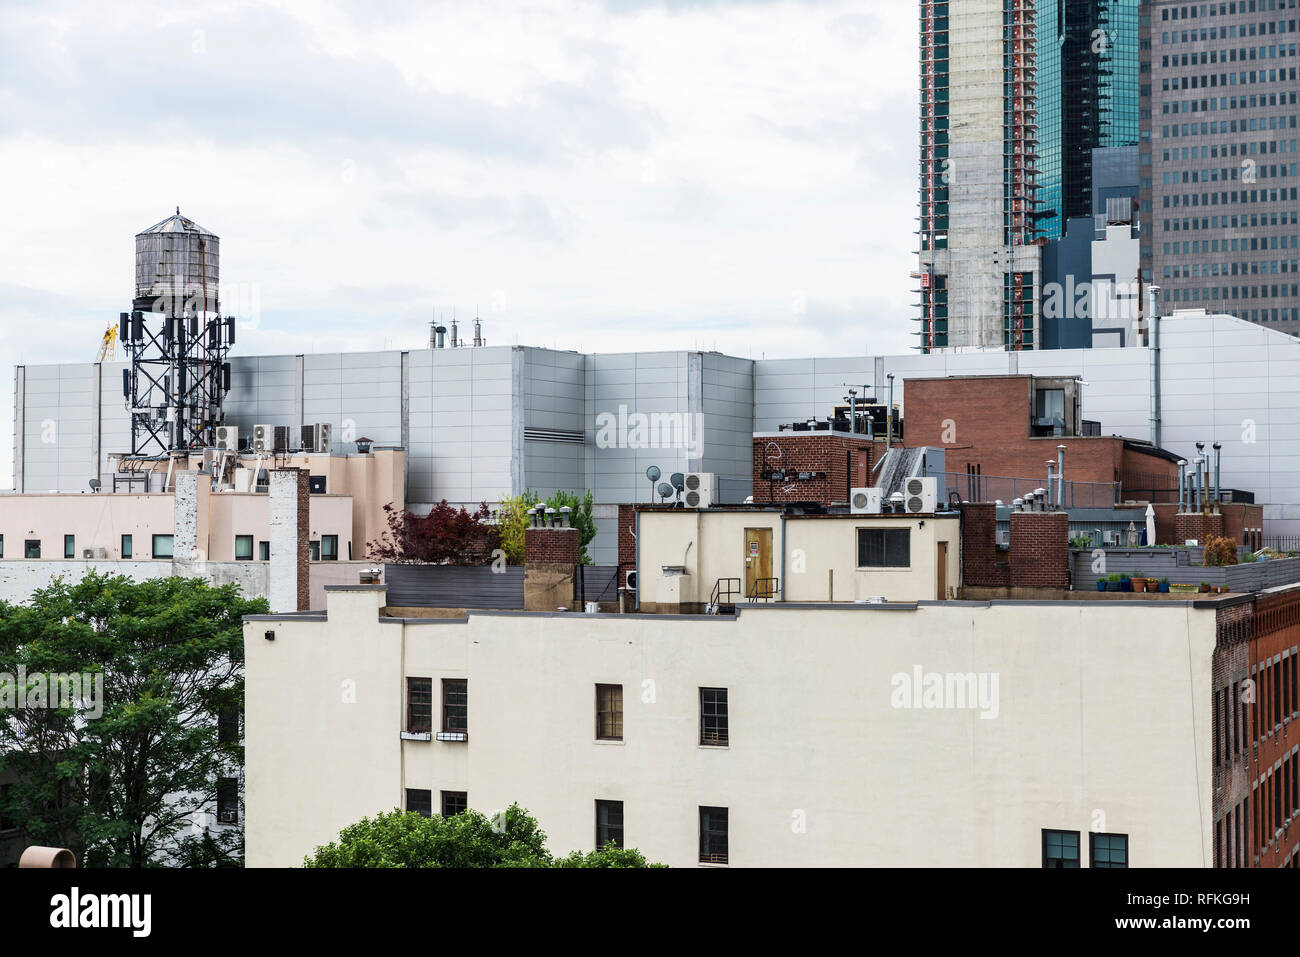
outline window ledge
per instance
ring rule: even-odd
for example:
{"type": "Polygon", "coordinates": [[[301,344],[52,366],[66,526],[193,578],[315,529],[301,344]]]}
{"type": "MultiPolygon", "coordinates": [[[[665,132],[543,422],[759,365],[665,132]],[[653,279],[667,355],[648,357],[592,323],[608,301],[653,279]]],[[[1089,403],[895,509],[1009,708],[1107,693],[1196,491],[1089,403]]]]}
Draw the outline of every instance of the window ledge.
{"type": "Polygon", "coordinates": [[[435,736],[437,741],[454,742],[467,742],[468,739],[467,732],[459,731],[454,732],[440,731],[435,736]]]}
{"type": "Polygon", "coordinates": [[[400,735],[401,740],[412,741],[428,741],[432,740],[432,732],[418,732],[402,731],[400,735]]]}
{"type": "Polygon", "coordinates": [[[702,868],[727,868],[730,863],[714,862],[709,862],[699,861],[698,866],[702,868]]]}
{"type": "Polygon", "coordinates": [[[696,748],[703,750],[729,750],[729,744],[715,744],[699,743],[696,748]]]}
{"type": "Polygon", "coordinates": [[[625,741],[622,739],[605,739],[599,738],[594,740],[594,744],[605,746],[621,746],[625,745],[625,741]]]}

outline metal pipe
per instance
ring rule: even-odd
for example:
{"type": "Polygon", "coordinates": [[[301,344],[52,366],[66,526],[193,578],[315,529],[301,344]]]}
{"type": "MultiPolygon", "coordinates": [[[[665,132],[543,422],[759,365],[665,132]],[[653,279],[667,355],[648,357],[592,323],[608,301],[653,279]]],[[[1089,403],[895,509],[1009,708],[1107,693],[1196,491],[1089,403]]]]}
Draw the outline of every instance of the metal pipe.
{"type": "Polygon", "coordinates": [[[888,386],[887,423],[886,448],[887,452],[892,446],[892,426],[894,399],[894,375],[892,372],[887,374],[888,386]]]}
{"type": "Polygon", "coordinates": [[[1057,462],[1057,476],[1058,486],[1057,503],[1059,507],[1064,508],[1064,479],[1063,477],[1066,446],[1062,444],[1057,446],[1058,455],[1057,462]]]}
{"type": "Polygon", "coordinates": [[[1152,284],[1149,288],[1150,302],[1149,328],[1150,356],[1150,402],[1151,406],[1150,419],[1151,443],[1157,448],[1161,448],[1161,411],[1158,295],[1160,287],[1152,284]]]}
{"type": "Polygon", "coordinates": [[[1220,485],[1221,473],[1220,469],[1221,463],[1221,443],[1215,441],[1212,446],[1214,453],[1214,501],[1217,505],[1221,500],[1221,483],[1220,485]]]}
{"type": "Polygon", "coordinates": [[[856,434],[856,401],[857,389],[848,389],[848,396],[850,407],[850,434],[856,434]]]}
{"type": "Polygon", "coordinates": [[[1177,463],[1178,471],[1179,492],[1178,505],[1178,512],[1185,512],[1186,486],[1186,460],[1179,459],[1177,463]]]}
{"type": "Polygon", "coordinates": [[[1046,486],[1047,492],[1047,503],[1049,510],[1052,506],[1054,482],[1054,474],[1055,460],[1046,460],[1047,470],[1047,482],[1046,486]]]}
{"type": "Polygon", "coordinates": [[[1202,457],[1198,456],[1193,462],[1195,469],[1195,480],[1194,484],[1195,490],[1195,511],[1199,513],[1202,509],[1201,490],[1202,462],[1202,457]]]}

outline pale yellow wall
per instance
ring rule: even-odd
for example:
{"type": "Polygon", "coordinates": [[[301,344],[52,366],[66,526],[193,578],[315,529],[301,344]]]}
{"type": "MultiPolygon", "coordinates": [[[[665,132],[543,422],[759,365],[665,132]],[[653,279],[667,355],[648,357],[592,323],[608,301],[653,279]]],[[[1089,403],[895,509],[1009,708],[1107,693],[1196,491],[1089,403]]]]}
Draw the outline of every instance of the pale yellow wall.
{"type": "Polygon", "coordinates": [[[592,846],[595,799],[624,800],[626,844],[673,866],[697,866],[697,807],[714,804],[730,808],[731,865],[1040,866],[1042,827],[1079,830],[1085,854],[1089,827],[1129,834],[1133,866],[1209,866],[1211,845],[1210,674],[1215,612],[1182,603],[932,603],[907,611],[874,606],[747,608],[737,617],[471,615],[467,622],[414,625],[379,623],[377,593],[330,593],[330,621],[279,621],[275,643],[262,640],[263,621],[246,624],[248,856],[249,866],[292,865],[351,821],[390,807],[411,787],[468,792],[470,806],[489,812],[516,800],[536,814],[556,853],[592,846]],[[469,678],[469,742],[401,743],[403,675],[469,678]],[[986,720],[974,710],[895,709],[891,678],[919,666],[926,671],[998,674],[998,715],[986,720]],[[702,686],[728,687],[732,744],[724,749],[698,747],[698,688],[702,686]],[[594,684],[618,683],[624,686],[624,743],[594,741],[594,684]],[[358,681],[356,705],[341,704],[338,690],[346,678],[358,681]]]}
{"type": "Polygon", "coordinates": [[[960,523],[956,517],[862,516],[794,516],[784,520],[785,560],[782,571],[782,522],[780,512],[757,510],[742,511],[648,511],[639,513],[639,599],[649,605],[707,602],[719,577],[737,577],[745,581],[745,528],[772,528],[772,575],[782,580],[786,601],[826,601],[830,597],[828,570],[834,569],[834,600],[847,602],[879,596],[891,601],[937,600],[935,543],[948,541],[947,578],[951,598],[960,582],[960,523]],[[911,567],[904,569],[858,569],[856,531],[859,527],[911,528],[911,567]],[[662,573],[663,566],[684,565],[689,573],[677,580],[662,573]],[[672,597],[675,588],[680,588],[680,599],[672,597]]]}

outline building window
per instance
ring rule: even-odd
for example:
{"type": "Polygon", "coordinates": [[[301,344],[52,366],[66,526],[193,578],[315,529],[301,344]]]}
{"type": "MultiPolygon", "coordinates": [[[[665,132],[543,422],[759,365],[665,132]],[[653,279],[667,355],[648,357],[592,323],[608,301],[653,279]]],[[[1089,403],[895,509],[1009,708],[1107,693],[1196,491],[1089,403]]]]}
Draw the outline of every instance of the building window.
{"type": "Polygon", "coordinates": [[[129,559],[133,557],[133,539],[131,534],[123,534],[121,537],[121,545],[120,550],[121,558],[125,559],[129,559]]]}
{"type": "Polygon", "coordinates": [[[623,697],[621,685],[605,684],[596,684],[596,715],[597,719],[596,736],[598,740],[623,740],[623,697]]]}
{"type": "Polygon", "coordinates": [[[254,539],[252,535],[237,535],[235,538],[235,560],[240,561],[251,561],[253,557],[253,543],[254,539]]]}
{"type": "Polygon", "coordinates": [[[700,863],[728,863],[728,808],[710,807],[699,806],[700,863]]]}
{"type": "Polygon", "coordinates": [[[234,777],[222,777],[218,779],[217,796],[217,815],[218,823],[227,824],[237,824],[239,820],[238,780],[234,777]]]}
{"type": "Polygon", "coordinates": [[[64,546],[64,559],[72,559],[76,557],[75,542],[75,536],[71,534],[65,534],[63,538],[64,546]]]}
{"type": "Polygon", "coordinates": [[[170,559],[173,557],[173,535],[154,534],[152,537],[152,554],[155,559],[163,558],[170,559]]]}
{"type": "Polygon", "coordinates": [[[239,710],[237,705],[223,705],[218,709],[217,724],[218,744],[237,744],[239,740],[239,710]]]}
{"type": "Polygon", "coordinates": [[[3,534],[0,534],[0,558],[4,557],[3,552],[4,554],[4,539],[3,534]]]}
{"type": "Polygon", "coordinates": [[[1094,868],[1128,868],[1128,834],[1090,833],[1090,866],[1094,868]]]}
{"type": "Polygon", "coordinates": [[[407,812],[417,813],[425,817],[431,817],[432,811],[432,805],[431,790],[423,789],[413,789],[407,788],[405,792],[406,796],[406,808],[407,812]]]}
{"type": "Polygon", "coordinates": [[[40,540],[25,540],[25,558],[30,559],[39,559],[41,556],[41,544],[40,540]]]}
{"type": "Polygon", "coordinates": [[[407,677],[407,730],[411,733],[432,733],[432,678],[407,677]]]}
{"type": "Polygon", "coordinates": [[[700,745],[727,746],[729,742],[727,688],[700,688],[700,745]]]}
{"type": "Polygon", "coordinates": [[[467,679],[442,679],[442,731],[447,732],[467,732],[467,679]]]}
{"type": "Polygon", "coordinates": [[[467,809],[467,792],[459,791],[441,791],[441,813],[444,819],[463,812],[467,809]]]}
{"type": "Polygon", "coordinates": [[[602,850],[612,842],[617,848],[623,848],[623,801],[596,800],[596,850],[602,850]]]}
{"type": "Polygon", "coordinates": [[[321,539],[321,547],[320,556],[322,560],[329,561],[336,561],[338,558],[338,535],[324,535],[321,539]]]}
{"type": "Polygon", "coordinates": [[[890,568],[910,568],[910,529],[874,528],[858,528],[857,532],[858,536],[858,567],[863,568],[879,567],[890,568]]]}
{"type": "Polygon", "coordinates": [[[1043,868],[1079,868],[1079,831],[1064,831],[1043,829],[1042,834],[1043,860],[1043,868]]]}
{"type": "Polygon", "coordinates": [[[258,546],[258,561],[269,561],[270,557],[270,548],[269,541],[259,541],[258,546]]]}
{"type": "Polygon", "coordinates": [[[319,561],[321,556],[321,546],[319,540],[312,540],[309,544],[311,561],[319,561]]]}

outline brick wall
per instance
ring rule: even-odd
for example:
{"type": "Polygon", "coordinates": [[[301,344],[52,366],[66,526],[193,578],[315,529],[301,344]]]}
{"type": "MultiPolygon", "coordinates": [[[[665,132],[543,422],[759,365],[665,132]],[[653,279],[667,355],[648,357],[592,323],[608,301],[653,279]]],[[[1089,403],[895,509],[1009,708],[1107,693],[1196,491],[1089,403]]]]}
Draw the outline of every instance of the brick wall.
{"type": "Polygon", "coordinates": [[[1254,705],[1242,699],[1253,697],[1248,688],[1250,680],[1251,622],[1254,602],[1219,607],[1216,611],[1216,646],[1212,656],[1212,737],[1211,741],[1213,841],[1213,865],[1217,867],[1251,866],[1252,857],[1247,798],[1251,790],[1251,743],[1247,730],[1254,705]]]}
{"type": "Polygon", "coordinates": [[[1259,799],[1249,816],[1255,837],[1249,848],[1263,848],[1255,867],[1295,866],[1286,864],[1296,841],[1291,811],[1300,801],[1295,795],[1300,785],[1300,754],[1293,753],[1295,723],[1300,707],[1296,699],[1296,660],[1300,652],[1300,587],[1279,593],[1258,596],[1254,602],[1223,609],[1251,613],[1247,628],[1239,629],[1249,636],[1249,669],[1254,680],[1252,701],[1245,704],[1246,715],[1254,721],[1247,725],[1253,746],[1246,748],[1249,762],[1246,787],[1258,786],[1254,793],[1259,799]]]}
{"type": "Polygon", "coordinates": [[[996,545],[996,510],[994,504],[961,504],[961,553],[963,585],[982,587],[1007,587],[1010,582],[1009,564],[998,562],[998,551],[996,545]]]}
{"type": "Polygon", "coordinates": [[[754,436],[753,441],[753,494],[755,503],[778,502],[817,502],[824,505],[847,502],[849,488],[869,486],[870,467],[884,450],[884,440],[872,441],[863,436],[825,431],[821,432],[789,432],[774,436],[754,436]],[[766,475],[783,469],[790,473],[808,472],[819,473],[819,477],[803,481],[792,478],[774,483],[766,475]]]}
{"type": "Polygon", "coordinates": [[[1012,587],[1069,588],[1068,516],[1063,512],[1012,512],[1010,518],[1011,558],[1010,583],[1012,587]]]}
{"type": "Polygon", "coordinates": [[[575,565],[579,563],[580,549],[580,534],[578,529],[570,527],[552,528],[530,528],[525,530],[525,564],[558,564],[575,565]]]}
{"type": "Polygon", "coordinates": [[[1223,515],[1208,515],[1201,513],[1180,513],[1174,517],[1174,542],[1180,544],[1190,539],[1196,539],[1200,545],[1204,546],[1209,536],[1223,536],[1223,515]]]}
{"type": "Polygon", "coordinates": [[[636,506],[629,504],[619,504],[618,509],[618,523],[617,534],[618,562],[620,569],[627,568],[634,568],[636,561],[636,542],[635,538],[636,516],[636,506]]]}
{"type": "MultiPolygon", "coordinates": [[[[1218,507],[1222,518],[1222,534],[1239,544],[1253,548],[1258,546],[1254,540],[1247,541],[1247,530],[1263,529],[1263,505],[1238,503],[1223,503],[1218,507]]],[[[1189,537],[1198,537],[1194,535],[1179,537],[1176,525],[1178,507],[1176,503],[1168,504],[1155,504],[1157,544],[1181,544],[1189,537]]],[[[1144,517],[1137,522],[1141,528],[1144,517]]],[[[1258,538],[1258,533],[1253,537],[1258,538]]]]}
{"type": "Polygon", "coordinates": [[[269,566],[269,594],[271,610],[276,613],[310,610],[310,565],[309,474],[305,469],[271,469],[268,499],[269,517],[269,536],[271,555],[269,566]]]}

